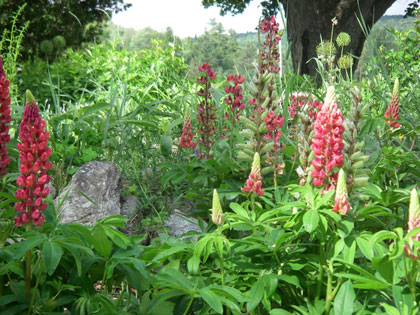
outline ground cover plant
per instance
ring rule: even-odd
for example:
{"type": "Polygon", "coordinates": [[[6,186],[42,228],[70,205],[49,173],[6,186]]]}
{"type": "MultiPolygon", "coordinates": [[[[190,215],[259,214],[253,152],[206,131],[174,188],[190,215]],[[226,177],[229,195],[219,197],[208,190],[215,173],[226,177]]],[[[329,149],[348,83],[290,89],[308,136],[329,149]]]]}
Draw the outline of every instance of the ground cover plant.
{"type": "Polygon", "coordinates": [[[319,75],[317,79],[281,72],[280,31],[276,18],[263,18],[259,26],[259,47],[253,76],[234,72],[224,77],[205,59],[195,70],[198,74],[194,80],[189,79],[190,71],[175,47],[164,47],[157,41],[154,50],[125,51],[110,43],[96,44],[77,51],[68,48],[49,65],[37,59],[27,63],[9,79],[14,54],[19,50],[19,30],[5,33],[2,42],[12,42],[0,59],[0,228],[0,314],[376,314],[419,314],[419,261],[420,233],[418,113],[419,85],[415,70],[419,68],[420,25],[417,21],[409,31],[394,32],[400,50],[380,52],[366,64],[360,81],[352,73],[352,56],[343,52],[351,40],[347,33],[335,34],[332,20],[331,40],[319,42],[316,60],[319,75]],[[96,159],[114,161],[130,184],[126,192],[139,197],[138,232],[128,236],[121,232],[129,218],[114,216],[101,219],[93,226],[60,223],[57,217],[61,204],[52,202],[49,183],[60,191],[81,164],[96,159]],[[202,232],[192,232],[180,239],[170,237],[162,227],[162,219],[175,204],[190,215],[197,218],[202,232]],[[338,49],[342,52],[339,59],[334,58],[338,49]]]}

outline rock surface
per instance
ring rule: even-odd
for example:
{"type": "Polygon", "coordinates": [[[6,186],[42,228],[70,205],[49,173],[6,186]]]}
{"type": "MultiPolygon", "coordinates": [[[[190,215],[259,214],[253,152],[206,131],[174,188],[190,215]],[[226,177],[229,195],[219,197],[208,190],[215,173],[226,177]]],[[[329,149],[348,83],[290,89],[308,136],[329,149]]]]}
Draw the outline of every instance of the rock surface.
{"type": "MultiPolygon", "coordinates": [[[[168,234],[176,238],[180,238],[184,234],[191,231],[201,232],[197,219],[189,217],[185,214],[179,211],[175,210],[174,213],[170,214],[164,222],[164,226],[169,230],[168,234]]],[[[198,237],[192,237],[195,239],[198,237]]]]}
{"type": "Polygon", "coordinates": [[[113,163],[107,162],[92,161],[80,167],[78,171],[74,174],[70,183],[62,192],[56,200],[56,205],[65,198],[59,213],[60,222],[65,223],[76,222],[87,225],[94,225],[98,219],[113,215],[121,215],[120,202],[121,185],[120,180],[121,176],[119,171],[113,163]]]}

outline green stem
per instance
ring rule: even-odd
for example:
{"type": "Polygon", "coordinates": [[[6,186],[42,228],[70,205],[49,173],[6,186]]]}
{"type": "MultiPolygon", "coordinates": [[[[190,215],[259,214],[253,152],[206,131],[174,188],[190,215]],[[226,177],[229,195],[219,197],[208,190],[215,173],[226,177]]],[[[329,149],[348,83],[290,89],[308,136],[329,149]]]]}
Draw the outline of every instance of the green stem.
{"type": "Polygon", "coordinates": [[[190,309],[194,299],[194,295],[192,295],[188,305],[184,313],[184,315],[187,315],[190,309]]]}
{"type": "Polygon", "coordinates": [[[115,309],[117,309],[122,300],[124,293],[126,285],[126,284],[127,283],[123,282],[121,290],[121,293],[115,305],[115,309]]]}
{"type": "Polygon", "coordinates": [[[320,299],[321,295],[322,288],[323,284],[323,276],[324,270],[323,272],[324,264],[324,250],[323,245],[321,240],[320,243],[319,256],[320,262],[319,260],[318,276],[318,280],[316,292],[316,296],[315,301],[317,301],[320,299]]]}
{"type": "Polygon", "coordinates": [[[44,263],[42,263],[40,267],[36,281],[35,287],[34,288],[32,297],[30,303],[28,311],[28,313],[26,314],[30,315],[31,313],[32,308],[35,298],[37,290],[44,266],[44,263]]]}
{"type": "Polygon", "coordinates": [[[332,302],[340,287],[342,282],[342,281],[341,277],[337,282],[336,286],[333,291],[332,288],[333,267],[333,266],[331,261],[327,273],[328,280],[327,281],[327,293],[326,297],[325,314],[328,315],[330,311],[331,305],[332,302]]]}
{"type": "Polygon", "coordinates": [[[29,250],[27,251],[26,252],[26,267],[25,278],[26,282],[25,291],[25,297],[28,298],[30,297],[31,281],[31,251],[29,250]]]}
{"type": "Polygon", "coordinates": [[[106,260],[105,262],[104,271],[102,280],[101,285],[99,292],[101,292],[104,287],[104,292],[102,293],[105,293],[105,289],[104,285],[106,276],[106,267],[105,269],[106,265],[106,260]]]}
{"type": "Polygon", "coordinates": [[[129,284],[128,286],[128,295],[127,304],[125,309],[128,313],[129,307],[129,306],[131,299],[131,288],[129,284]]]}

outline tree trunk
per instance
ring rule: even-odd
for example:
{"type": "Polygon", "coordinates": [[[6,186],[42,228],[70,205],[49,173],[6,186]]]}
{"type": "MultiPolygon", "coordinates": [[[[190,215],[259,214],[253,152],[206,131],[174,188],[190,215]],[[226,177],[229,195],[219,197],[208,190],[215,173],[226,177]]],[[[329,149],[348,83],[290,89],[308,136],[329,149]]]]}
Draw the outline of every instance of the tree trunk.
{"type": "MultiPolygon", "coordinates": [[[[316,47],[319,43],[321,39],[326,40],[331,40],[332,20],[335,16],[339,22],[334,28],[333,40],[341,32],[347,32],[352,38],[350,45],[345,48],[345,52],[348,52],[353,55],[360,56],[362,52],[364,42],[366,38],[358,21],[363,21],[370,28],[386,11],[396,0],[365,0],[361,1],[355,0],[279,0],[283,5],[285,11],[287,22],[288,41],[291,46],[292,59],[294,69],[301,74],[308,74],[314,77],[317,73],[316,66],[316,62],[310,58],[316,57],[316,47]]],[[[354,71],[357,65],[357,60],[354,60],[353,69],[354,71]]],[[[337,49],[337,54],[341,54],[341,50],[337,49]]]]}

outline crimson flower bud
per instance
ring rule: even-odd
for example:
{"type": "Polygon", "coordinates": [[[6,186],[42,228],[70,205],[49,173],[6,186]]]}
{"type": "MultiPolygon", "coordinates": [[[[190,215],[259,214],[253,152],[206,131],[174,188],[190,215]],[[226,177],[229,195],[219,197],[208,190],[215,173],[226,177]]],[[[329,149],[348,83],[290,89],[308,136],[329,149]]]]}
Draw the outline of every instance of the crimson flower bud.
{"type": "Polygon", "coordinates": [[[34,218],[35,220],[39,218],[41,215],[41,213],[38,209],[34,211],[31,216],[33,220],[34,218]]]}

